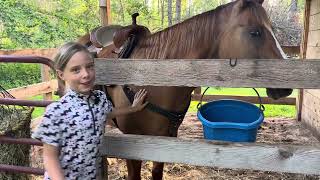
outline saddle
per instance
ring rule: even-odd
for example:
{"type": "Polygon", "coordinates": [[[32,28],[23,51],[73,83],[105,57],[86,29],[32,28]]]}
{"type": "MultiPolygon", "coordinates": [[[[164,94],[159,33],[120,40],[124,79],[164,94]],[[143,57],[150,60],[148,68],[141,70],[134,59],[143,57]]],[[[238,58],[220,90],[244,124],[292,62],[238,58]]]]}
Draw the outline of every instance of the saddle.
{"type": "Polygon", "coordinates": [[[135,12],[132,16],[132,24],[127,26],[114,25],[110,25],[101,27],[101,26],[94,28],[90,33],[90,42],[91,42],[90,46],[87,45],[90,51],[97,51],[99,49],[109,46],[113,44],[114,48],[113,52],[117,54],[120,58],[125,58],[130,55],[134,47],[141,38],[151,34],[148,28],[144,26],[138,25],[136,19],[139,14],[135,12]]]}
{"type": "Polygon", "coordinates": [[[150,35],[151,33],[147,27],[139,25],[137,25],[137,21],[136,20],[137,16],[139,16],[139,13],[134,13],[132,16],[132,24],[121,28],[114,33],[113,39],[113,43],[115,46],[115,47],[120,49],[127,41],[134,37],[135,38],[138,40],[143,37],[150,35]]]}

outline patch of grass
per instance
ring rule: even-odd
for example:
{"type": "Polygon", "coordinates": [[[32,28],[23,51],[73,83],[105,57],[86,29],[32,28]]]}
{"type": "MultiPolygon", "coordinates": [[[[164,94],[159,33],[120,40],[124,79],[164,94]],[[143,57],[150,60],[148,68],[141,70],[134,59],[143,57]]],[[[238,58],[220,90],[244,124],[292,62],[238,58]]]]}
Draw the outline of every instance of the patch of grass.
{"type": "MultiPolygon", "coordinates": [[[[39,117],[43,115],[45,111],[45,107],[35,107],[33,112],[32,115],[32,119],[39,117]]],[[[35,96],[28,99],[30,100],[43,100],[43,96],[41,95],[37,95],[39,96],[35,96]]],[[[54,101],[55,99],[55,101],[59,99],[59,96],[55,96],[54,94],[53,99],[54,101]]]]}

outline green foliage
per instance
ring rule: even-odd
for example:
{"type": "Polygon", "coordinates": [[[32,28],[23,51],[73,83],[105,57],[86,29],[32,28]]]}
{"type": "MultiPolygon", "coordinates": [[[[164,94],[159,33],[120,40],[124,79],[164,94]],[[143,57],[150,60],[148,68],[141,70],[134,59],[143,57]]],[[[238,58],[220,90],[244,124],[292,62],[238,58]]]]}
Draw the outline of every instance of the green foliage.
{"type": "Polygon", "coordinates": [[[19,64],[13,63],[15,64],[7,63],[0,63],[0,85],[4,87],[5,89],[9,89],[24,86],[41,82],[41,78],[40,65],[34,64],[19,64]]]}
{"type": "MultiPolygon", "coordinates": [[[[0,49],[31,48],[41,48],[58,47],[64,42],[74,40],[100,24],[99,21],[100,17],[98,0],[0,0],[0,49]]],[[[112,23],[126,25],[131,24],[131,14],[136,12],[140,13],[138,23],[146,26],[152,31],[158,31],[168,26],[168,0],[111,0],[111,9],[112,23]]],[[[183,20],[206,11],[213,9],[222,4],[230,2],[230,0],[186,0],[181,2],[181,20],[183,20]]],[[[179,23],[175,20],[176,16],[176,1],[172,0],[173,23],[179,23]]],[[[298,1],[298,9],[299,13],[303,12],[304,1],[298,1]]],[[[288,7],[291,1],[287,0],[277,3],[283,7],[288,7]]],[[[274,14],[279,14],[272,6],[270,11],[274,14]]],[[[268,5],[268,2],[263,3],[268,5]]]]}
{"type": "MultiPolygon", "coordinates": [[[[43,107],[35,107],[33,112],[32,113],[32,119],[39,117],[43,115],[45,111],[45,108],[43,107]]],[[[43,100],[43,96],[41,95],[37,95],[39,96],[35,96],[28,99],[30,100],[43,100]]],[[[53,101],[57,101],[59,100],[59,96],[53,95],[53,101]]]]}
{"type": "Polygon", "coordinates": [[[3,49],[26,48],[47,48],[60,46],[63,42],[73,40],[89,31],[91,29],[99,25],[98,6],[98,1],[94,0],[88,0],[84,1],[76,0],[57,0],[53,1],[47,0],[43,1],[33,0],[26,0],[22,1],[12,0],[1,0],[0,7],[1,11],[0,16],[0,27],[2,30],[0,34],[0,48],[3,49]],[[43,8],[44,3],[48,8],[43,8]]]}

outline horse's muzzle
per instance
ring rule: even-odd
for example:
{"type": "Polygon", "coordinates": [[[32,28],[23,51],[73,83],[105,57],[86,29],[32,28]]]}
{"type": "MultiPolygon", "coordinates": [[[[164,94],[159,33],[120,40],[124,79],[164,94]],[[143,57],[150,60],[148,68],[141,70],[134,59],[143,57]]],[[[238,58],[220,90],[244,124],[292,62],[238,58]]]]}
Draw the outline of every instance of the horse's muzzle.
{"type": "Polygon", "coordinates": [[[276,100],[280,98],[286,97],[290,95],[291,95],[291,94],[293,90],[294,89],[290,89],[274,88],[267,88],[267,96],[271,98],[276,100]]]}

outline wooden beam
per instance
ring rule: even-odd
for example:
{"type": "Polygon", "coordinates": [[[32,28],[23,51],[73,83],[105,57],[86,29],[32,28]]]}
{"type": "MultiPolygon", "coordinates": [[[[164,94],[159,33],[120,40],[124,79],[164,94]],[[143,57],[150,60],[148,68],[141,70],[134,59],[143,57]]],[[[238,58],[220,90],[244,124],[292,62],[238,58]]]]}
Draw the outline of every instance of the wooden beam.
{"type": "MultiPolygon", "coordinates": [[[[307,107],[309,112],[310,111],[312,112],[319,117],[320,117],[320,96],[317,96],[317,94],[313,94],[306,90],[304,96],[303,103],[303,107],[305,108],[307,107]]],[[[315,126],[320,127],[320,118],[316,118],[314,122],[315,126]]],[[[308,113],[306,109],[305,113],[308,113]]],[[[318,93],[319,95],[319,92],[318,93]]]]}
{"type": "Polygon", "coordinates": [[[310,107],[304,106],[302,110],[302,120],[301,118],[302,123],[305,127],[307,129],[312,132],[312,135],[318,139],[320,142],[320,128],[319,123],[320,125],[320,117],[309,108],[310,107]]]}
{"type": "MultiPolygon", "coordinates": [[[[204,95],[202,101],[210,101],[222,99],[236,99],[252,103],[257,104],[259,104],[260,103],[258,97],[256,96],[241,96],[215,95],[204,95]]],[[[283,98],[276,100],[271,99],[273,98],[265,97],[261,97],[262,103],[263,104],[269,104],[288,105],[296,105],[296,98],[283,98]]],[[[192,100],[200,101],[201,97],[201,95],[197,94],[192,94],[192,100]]]]}
{"type": "MultiPolygon", "coordinates": [[[[301,60],[305,60],[306,58],[308,39],[309,30],[310,12],[310,0],[305,0],[304,19],[304,30],[302,36],[302,42],[300,48],[300,56],[301,60]]],[[[303,88],[299,88],[301,89],[298,89],[298,94],[296,104],[296,119],[297,121],[301,121],[302,117],[301,112],[302,114],[302,106],[304,89],[303,88]]]]}
{"type": "MultiPolygon", "coordinates": [[[[50,73],[50,69],[49,67],[45,65],[41,65],[41,76],[42,82],[47,82],[51,80],[50,73]]],[[[52,92],[48,92],[44,94],[43,95],[43,99],[46,100],[52,100],[52,92]]]]}
{"type": "MultiPolygon", "coordinates": [[[[308,53],[307,51],[306,56],[307,60],[308,58],[311,59],[316,57],[320,57],[320,46],[314,47],[309,46],[308,49],[308,53]]],[[[320,35],[320,31],[319,29],[319,33],[320,35]]]]}
{"type": "Polygon", "coordinates": [[[260,60],[238,59],[235,67],[230,67],[230,59],[202,60],[192,60],[188,59],[182,60],[177,59],[173,60],[119,60],[96,59],[96,84],[116,84],[120,85],[127,84],[143,85],[162,86],[182,86],[197,87],[201,86],[222,87],[256,87],[279,88],[305,88],[320,89],[320,61],[315,60],[311,60],[303,62],[299,60],[260,60]]]}
{"type": "Polygon", "coordinates": [[[312,31],[320,30],[320,13],[310,16],[309,22],[310,26],[309,28],[311,32],[312,31]]]}
{"type": "Polygon", "coordinates": [[[34,96],[39,95],[45,94],[46,93],[50,93],[56,90],[57,88],[57,81],[55,80],[51,80],[51,81],[34,84],[27,86],[16,88],[8,90],[8,92],[14,96],[14,97],[19,99],[23,99],[34,96]]]}
{"type": "Polygon", "coordinates": [[[320,12],[320,1],[318,0],[307,0],[311,2],[310,11],[310,15],[312,15],[319,14],[320,12]]]}
{"type": "Polygon", "coordinates": [[[199,166],[208,166],[213,167],[250,169],[267,171],[284,172],[310,174],[320,174],[320,146],[292,145],[275,145],[247,143],[233,143],[201,140],[197,139],[187,139],[189,140],[168,137],[132,135],[108,134],[104,138],[101,153],[110,157],[114,157],[126,159],[147,160],[160,162],[189,164],[199,166]]]}
{"type": "Polygon", "coordinates": [[[308,37],[308,41],[307,46],[308,46],[307,50],[310,46],[313,47],[319,47],[320,41],[320,32],[319,32],[320,30],[315,30],[317,31],[309,31],[308,37]]]}
{"type": "Polygon", "coordinates": [[[106,8],[107,20],[108,24],[111,24],[112,23],[111,12],[111,0],[106,0],[106,8]]]}
{"type": "Polygon", "coordinates": [[[100,15],[101,25],[103,26],[107,26],[105,25],[111,24],[111,15],[110,0],[99,0],[100,11],[100,15]]]}
{"type": "Polygon", "coordinates": [[[302,35],[302,39],[300,55],[301,58],[304,59],[306,58],[307,47],[308,41],[309,28],[310,18],[310,10],[311,0],[305,0],[304,18],[304,30],[302,35]]]}

